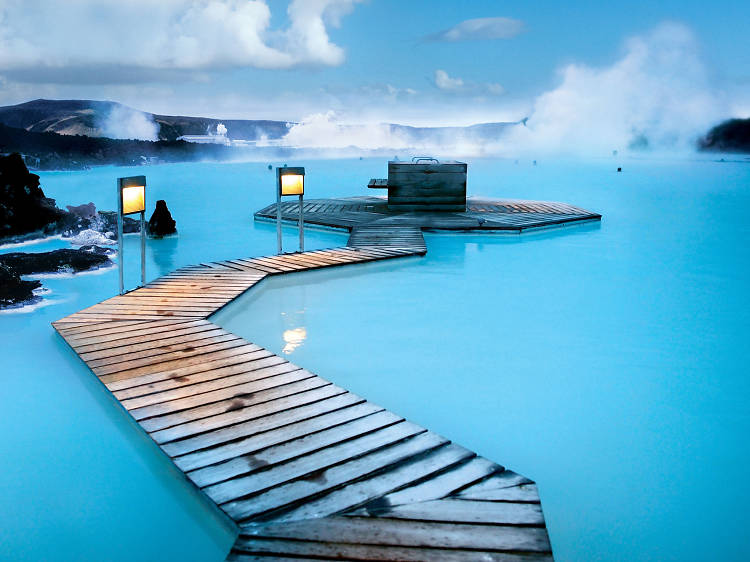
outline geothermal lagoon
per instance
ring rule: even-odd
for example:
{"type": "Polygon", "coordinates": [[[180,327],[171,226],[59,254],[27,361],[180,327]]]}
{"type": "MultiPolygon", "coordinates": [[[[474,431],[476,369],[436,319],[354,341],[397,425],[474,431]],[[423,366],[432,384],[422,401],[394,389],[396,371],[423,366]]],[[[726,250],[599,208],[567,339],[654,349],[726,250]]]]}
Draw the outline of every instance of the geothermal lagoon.
{"type": "MultiPolygon", "coordinates": [[[[602,159],[585,160],[469,160],[468,193],[480,196],[569,202],[602,214],[603,222],[518,234],[426,234],[427,256],[267,279],[211,319],[219,325],[538,482],[555,558],[561,561],[643,559],[675,560],[742,559],[750,554],[743,534],[748,522],[740,509],[750,494],[744,478],[749,422],[744,345],[750,337],[750,270],[743,241],[750,234],[744,211],[750,203],[750,164],[739,159],[602,159]]],[[[0,434],[4,458],[0,494],[2,504],[0,557],[76,560],[106,557],[111,560],[153,559],[222,560],[233,541],[231,529],[126,415],[49,324],[117,293],[117,269],[109,268],[85,275],[44,277],[44,306],[3,314],[0,323],[5,347],[2,404],[8,430],[0,434]]],[[[177,222],[178,236],[147,240],[147,280],[189,264],[275,253],[275,226],[253,221],[252,213],[273,201],[274,176],[265,163],[192,163],[132,168],[101,167],[83,172],[42,172],[42,189],[61,206],[93,202],[101,210],[115,209],[115,178],[146,173],[149,207],[164,198],[177,222]]],[[[382,170],[384,159],[303,161],[308,197],[367,195],[365,184],[382,170]]],[[[342,246],[348,234],[308,227],[305,249],[342,246]]],[[[138,235],[125,236],[126,288],[139,282],[138,235]]],[[[70,246],[64,240],[54,239],[7,251],[43,251],[70,246]]],[[[285,248],[296,248],[297,228],[284,227],[285,248]]]]}

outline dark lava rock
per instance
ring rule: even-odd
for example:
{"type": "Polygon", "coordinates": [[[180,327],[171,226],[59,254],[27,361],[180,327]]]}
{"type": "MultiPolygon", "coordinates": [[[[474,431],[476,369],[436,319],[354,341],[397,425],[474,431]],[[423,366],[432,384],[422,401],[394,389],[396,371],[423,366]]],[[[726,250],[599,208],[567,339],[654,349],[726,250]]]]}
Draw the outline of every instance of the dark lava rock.
{"type": "Polygon", "coordinates": [[[115,255],[117,253],[115,249],[107,247],[107,248],[94,245],[83,245],[77,250],[90,253],[94,253],[98,255],[111,256],[115,255]]]}
{"type": "MultiPolygon", "coordinates": [[[[98,226],[87,227],[102,232],[113,232],[117,236],[117,212],[111,211],[98,211],[98,226]]],[[[135,233],[140,231],[140,221],[126,216],[123,221],[123,233],[135,233]]]]}
{"type": "Polygon", "coordinates": [[[40,298],[33,294],[33,290],[41,286],[40,282],[35,280],[31,281],[22,280],[18,274],[6,265],[0,263],[0,308],[16,305],[29,301],[34,301],[40,298]]]}
{"type": "Polygon", "coordinates": [[[732,119],[724,122],[712,128],[698,143],[699,149],[709,151],[737,152],[742,153],[750,153],[750,118],[748,119],[732,119]]]}
{"type": "Polygon", "coordinates": [[[108,256],[109,250],[95,246],[87,246],[80,249],[61,249],[48,252],[34,253],[25,253],[17,252],[0,255],[0,264],[10,268],[18,275],[26,275],[42,273],[53,273],[62,272],[69,273],[85,271],[108,265],[112,263],[108,256]]]}
{"type": "Polygon", "coordinates": [[[45,196],[39,185],[39,176],[29,172],[20,154],[14,153],[7,156],[0,156],[0,237],[5,237],[26,234],[38,231],[46,232],[54,228],[57,222],[67,214],[55,206],[55,200],[45,196]]]}
{"type": "Polygon", "coordinates": [[[176,223],[167,207],[165,200],[157,200],[155,209],[151,217],[148,222],[148,233],[153,236],[162,236],[172,234],[176,232],[176,223]]]}
{"type": "Polygon", "coordinates": [[[68,212],[82,219],[86,219],[91,220],[96,218],[96,208],[94,202],[89,203],[76,206],[66,205],[68,212]]]}

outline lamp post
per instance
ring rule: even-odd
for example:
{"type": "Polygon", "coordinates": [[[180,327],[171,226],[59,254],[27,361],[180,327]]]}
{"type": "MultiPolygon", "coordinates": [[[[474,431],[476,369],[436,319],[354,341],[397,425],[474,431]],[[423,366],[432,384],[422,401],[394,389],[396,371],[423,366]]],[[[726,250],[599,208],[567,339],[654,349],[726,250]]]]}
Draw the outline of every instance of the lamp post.
{"type": "Polygon", "coordinates": [[[300,252],[304,251],[304,231],[303,208],[304,182],[305,171],[304,167],[276,167],[277,185],[277,231],[278,253],[282,254],[282,230],[281,223],[282,219],[281,206],[281,200],[282,196],[288,196],[299,195],[299,244],[300,252]]]}
{"type": "Polygon", "coordinates": [[[118,214],[117,218],[118,226],[119,278],[119,293],[124,294],[124,283],[123,279],[124,261],[123,225],[125,216],[136,213],[140,213],[141,253],[141,286],[145,284],[145,209],[146,205],[145,198],[145,192],[146,180],[145,176],[134,176],[118,178],[117,186],[118,214]]]}

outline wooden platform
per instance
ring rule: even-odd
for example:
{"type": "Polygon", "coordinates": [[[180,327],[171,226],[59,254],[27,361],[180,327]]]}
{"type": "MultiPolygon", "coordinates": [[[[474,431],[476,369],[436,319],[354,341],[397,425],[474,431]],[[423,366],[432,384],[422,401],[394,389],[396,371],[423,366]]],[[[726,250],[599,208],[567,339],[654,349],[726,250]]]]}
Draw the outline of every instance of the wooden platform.
{"type": "Polygon", "coordinates": [[[123,407],[184,474],[238,526],[238,538],[227,558],[231,560],[496,560],[511,561],[550,560],[552,556],[537,489],[531,481],[394,414],[208,321],[210,315],[270,275],[425,254],[420,229],[395,227],[390,241],[364,229],[354,233],[347,248],[226,261],[182,268],[135,291],[114,297],[52,324],[123,407]]]}
{"type": "MultiPolygon", "coordinates": [[[[601,215],[564,203],[515,200],[494,200],[470,197],[465,212],[444,211],[426,212],[419,211],[409,212],[389,210],[386,199],[381,197],[353,197],[347,198],[305,200],[303,206],[303,220],[308,224],[351,230],[359,226],[408,226],[426,230],[490,232],[494,231],[521,232],[525,230],[588,221],[601,220],[601,215]]],[[[299,216],[299,202],[282,202],[282,220],[297,223],[299,216]]],[[[276,220],[276,202],[254,213],[256,219],[276,220]]]]}

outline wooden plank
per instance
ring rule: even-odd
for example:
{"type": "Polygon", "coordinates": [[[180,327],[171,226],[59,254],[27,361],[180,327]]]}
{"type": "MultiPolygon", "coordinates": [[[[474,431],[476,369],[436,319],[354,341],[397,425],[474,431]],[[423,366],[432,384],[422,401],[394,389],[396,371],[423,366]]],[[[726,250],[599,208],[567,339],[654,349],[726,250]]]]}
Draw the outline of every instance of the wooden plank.
{"type": "Polygon", "coordinates": [[[284,485],[295,480],[314,480],[324,478],[321,472],[336,465],[374,452],[398,442],[427,431],[414,424],[403,421],[341,443],[329,446],[282,464],[277,464],[286,458],[277,459],[272,449],[259,456],[270,465],[261,470],[204,488],[204,492],[219,505],[284,485]]]}
{"type": "Polygon", "coordinates": [[[251,538],[285,538],[318,542],[357,543],[458,549],[521,552],[550,552],[546,530],[533,527],[503,527],[502,531],[488,532],[488,527],[481,525],[419,522],[376,518],[326,517],[311,520],[242,527],[242,535],[251,538]]]}
{"type": "Polygon", "coordinates": [[[136,358],[129,358],[129,360],[105,365],[100,367],[89,365],[98,376],[113,375],[130,377],[145,374],[159,370],[169,369],[204,362],[200,356],[213,351],[225,350],[245,345],[245,341],[237,336],[230,334],[230,339],[223,339],[218,343],[213,343],[208,339],[209,343],[202,345],[190,345],[182,346],[165,354],[150,357],[136,358]]]}
{"type": "Polygon", "coordinates": [[[242,382],[253,379],[255,370],[279,364],[286,364],[286,360],[264,349],[259,350],[232,357],[229,365],[195,373],[135,386],[112,392],[118,400],[134,399],[140,397],[146,398],[141,405],[159,402],[159,398],[147,398],[153,395],[159,395],[171,390],[176,390],[175,398],[188,396],[196,393],[195,387],[202,384],[210,385],[212,382],[218,388],[228,384],[221,379],[228,377],[235,377],[242,382]]]}
{"type": "Polygon", "coordinates": [[[361,398],[350,393],[343,393],[330,398],[284,410],[274,412],[245,422],[222,428],[197,436],[163,444],[162,448],[169,456],[176,457],[232,441],[245,438],[300,421],[305,420],[364,402],[361,398]]]}
{"type": "Polygon", "coordinates": [[[382,517],[397,519],[442,522],[507,525],[521,525],[544,526],[544,520],[540,505],[535,503],[492,502],[455,499],[448,498],[437,500],[406,504],[395,506],[386,506],[375,509],[357,511],[352,515],[382,517]]]}
{"type": "Polygon", "coordinates": [[[240,395],[244,398],[249,398],[250,393],[316,376],[288,362],[280,362],[265,368],[261,368],[239,376],[224,378],[164,392],[150,394],[129,400],[120,401],[129,410],[134,418],[139,419],[160,415],[224,400],[240,395]]]}
{"type": "Polygon", "coordinates": [[[331,384],[323,387],[300,393],[291,398],[287,397],[278,399],[253,408],[247,408],[227,411],[223,413],[200,419],[190,421],[161,430],[152,432],[151,436],[158,444],[162,444],[199,434],[236,425],[261,418],[287,410],[298,409],[303,406],[317,403],[347,393],[344,389],[331,384]]]}
{"type": "MultiPolygon", "coordinates": [[[[240,393],[234,397],[203,405],[187,410],[147,418],[140,421],[142,427],[149,432],[165,430],[189,423],[194,424],[222,414],[241,411],[248,415],[244,417],[252,417],[252,413],[262,406],[277,407],[282,400],[295,401],[298,394],[320,391],[320,395],[327,397],[332,393],[328,388],[331,383],[319,377],[313,376],[286,384],[275,386],[246,397],[240,393]]],[[[230,424],[224,424],[217,427],[223,427],[230,424]]]]}
{"type": "Polygon", "coordinates": [[[66,340],[73,339],[80,337],[85,337],[90,334],[111,333],[116,333],[141,329],[144,325],[155,326],[160,326],[169,325],[183,320],[162,319],[150,322],[143,320],[105,321],[98,323],[88,323],[76,324],[70,323],[68,328],[68,324],[55,324],[56,329],[66,340]]]}
{"type": "Polygon", "coordinates": [[[222,509],[236,521],[257,519],[262,515],[272,517],[284,510],[284,520],[306,518],[302,513],[296,513],[294,507],[308,514],[314,512],[316,518],[339,510],[329,511],[330,502],[312,501],[314,497],[333,491],[363,478],[372,477],[382,471],[446,445],[448,440],[430,432],[425,432],[387,448],[376,452],[321,471],[305,479],[274,487],[264,493],[250,498],[234,501],[221,505],[222,509]],[[305,508],[309,506],[315,506],[311,510],[305,508]]]}
{"type": "Polygon", "coordinates": [[[186,344],[220,336],[232,335],[222,329],[210,324],[193,327],[187,330],[162,332],[138,336],[131,339],[127,338],[72,346],[82,359],[93,366],[93,360],[124,356],[133,353],[142,353],[146,354],[154,351],[163,352],[174,349],[176,344],[186,344]]]}
{"type": "MultiPolygon", "coordinates": [[[[397,463],[386,472],[372,475],[364,480],[361,474],[358,480],[341,489],[333,491],[317,500],[307,502],[290,511],[272,516],[276,521],[288,521],[325,516],[357,508],[387,494],[418,481],[429,477],[474,456],[474,453],[454,444],[450,444],[434,449],[424,456],[403,460],[408,462],[397,463]]],[[[429,432],[424,437],[430,436],[434,439],[443,439],[429,432]]]]}
{"type": "Polygon", "coordinates": [[[194,376],[203,373],[212,372],[220,368],[244,363],[254,353],[263,350],[260,346],[253,344],[249,344],[226,351],[221,351],[210,354],[204,355],[201,362],[191,364],[175,368],[166,369],[129,377],[100,377],[109,390],[114,392],[137,387],[145,387],[149,389],[156,383],[161,382],[165,384],[170,383],[178,386],[183,383],[189,383],[194,380],[194,376]]]}
{"type": "MultiPolygon", "coordinates": [[[[369,544],[370,536],[346,535],[346,540],[338,541],[334,539],[322,541],[262,537],[260,531],[255,535],[243,534],[238,538],[226,561],[244,562],[293,561],[319,561],[323,560],[374,561],[431,562],[435,561],[446,562],[552,562],[552,554],[546,552],[520,553],[454,548],[434,548],[431,543],[411,545],[369,544]],[[355,543],[348,540],[362,540],[361,544],[355,543]]],[[[430,529],[438,532],[442,529],[430,529]]]]}
{"type": "Polygon", "coordinates": [[[180,352],[173,352],[169,355],[152,359],[134,360],[124,363],[92,369],[105,383],[155,373],[170,373],[181,368],[207,364],[213,356],[211,354],[215,352],[223,352],[238,353],[251,350],[243,339],[238,338],[233,340],[198,347],[180,352]]]}
{"type": "Polygon", "coordinates": [[[323,412],[313,410],[311,415],[307,417],[303,416],[277,426],[270,426],[259,432],[247,435],[234,441],[173,458],[178,467],[186,472],[229,462],[236,458],[239,463],[242,458],[249,458],[248,467],[253,467],[252,456],[262,449],[314,435],[325,430],[335,430],[344,424],[385,411],[382,408],[367,402],[361,401],[323,412]]]}
{"type": "Polygon", "coordinates": [[[322,430],[307,434],[280,444],[272,445],[261,450],[254,450],[252,455],[246,453],[223,462],[190,472],[189,475],[192,481],[201,487],[219,483],[276,464],[309,454],[392,425],[403,421],[403,418],[383,410],[342,424],[328,426],[322,430]]]}
{"type": "Polygon", "coordinates": [[[456,497],[468,499],[481,499],[487,491],[517,486],[521,484],[534,484],[531,480],[512,471],[505,470],[461,491],[456,497]]]}
{"type": "Polygon", "coordinates": [[[379,500],[386,505],[396,505],[419,502],[443,498],[462,488],[477,482],[502,469],[499,465],[481,457],[475,457],[467,462],[432,478],[387,495],[379,500]]]}
{"type": "Polygon", "coordinates": [[[468,499],[480,501],[495,501],[524,502],[539,503],[540,501],[537,488],[535,484],[522,484],[517,486],[490,490],[486,490],[481,493],[470,493],[469,494],[456,496],[460,499],[468,499]]]}
{"type": "Polygon", "coordinates": [[[99,349],[107,349],[152,341],[166,334],[171,337],[203,332],[218,329],[215,325],[205,320],[192,320],[187,322],[178,324],[166,324],[153,327],[142,328],[134,332],[118,333],[95,336],[86,336],[66,338],[68,342],[79,354],[99,349]]]}

